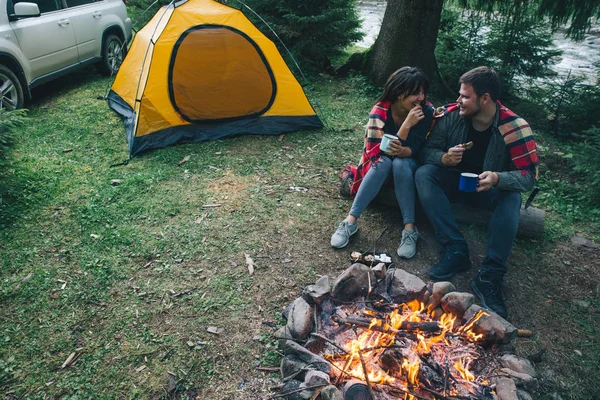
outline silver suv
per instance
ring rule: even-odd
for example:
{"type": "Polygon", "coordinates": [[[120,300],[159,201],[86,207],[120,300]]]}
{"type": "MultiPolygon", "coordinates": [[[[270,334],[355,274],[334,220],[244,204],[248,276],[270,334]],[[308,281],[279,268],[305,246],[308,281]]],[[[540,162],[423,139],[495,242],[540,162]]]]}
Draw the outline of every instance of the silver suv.
{"type": "Polygon", "coordinates": [[[123,0],[0,0],[0,108],[13,109],[22,107],[26,98],[30,97],[32,88],[84,66],[98,62],[103,72],[108,75],[115,73],[124,57],[126,48],[132,34],[132,25],[123,0]]]}

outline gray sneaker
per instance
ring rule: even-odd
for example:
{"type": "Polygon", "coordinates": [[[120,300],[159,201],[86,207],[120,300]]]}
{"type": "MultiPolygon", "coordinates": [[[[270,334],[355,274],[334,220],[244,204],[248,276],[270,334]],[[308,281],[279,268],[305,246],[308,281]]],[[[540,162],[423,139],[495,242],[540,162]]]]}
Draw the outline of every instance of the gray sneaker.
{"type": "Polygon", "coordinates": [[[398,256],[405,259],[409,259],[413,257],[416,253],[416,245],[419,234],[416,226],[414,230],[403,230],[402,235],[401,243],[397,251],[398,256]]]}
{"type": "Polygon", "coordinates": [[[358,228],[358,223],[351,224],[344,220],[339,225],[334,233],[331,238],[331,246],[339,249],[345,247],[348,243],[350,238],[353,234],[357,232],[358,228]]]}

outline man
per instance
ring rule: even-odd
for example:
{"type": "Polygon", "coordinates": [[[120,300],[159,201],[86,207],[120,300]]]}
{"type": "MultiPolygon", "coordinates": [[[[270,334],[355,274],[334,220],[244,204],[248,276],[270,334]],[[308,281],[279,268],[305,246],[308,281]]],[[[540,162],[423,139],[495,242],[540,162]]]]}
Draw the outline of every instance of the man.
{"type": "Polygon", "coordinates": [[[535,142],[528,124],[498,101],[500,94],[500,81],[495,70],[485,67],[479,67],[465,73],[460,79],[460,91],[457,103],[445,107],[442,116],[438,119],[421,153],[422,166],[417,171],[415,176],[416,186],[422,205],[434,228],[437,240],[444,246],[443,257],[429,270],[430,278],[435,281],[450,280],[455,273],[468,270],[471,266],[467,244],[454,219],[450,202],[459,201],[472,206],[492,209],[492,215],[488,226],[485,257],[481,263],[479,275],[470,283],[472,288],[481,301],[483,306],[506,318],[507,312],[502,293],[502,280],[507,271],[506,262],[517,232],[521,203],[521,193],[532,189],[536,179],[538,159],[535,142]],[[469,193],[458,191],[461,172],[470,172],[479,175],[476,192],[469,193]],[[463,144],[473,142],[472,148],[463,144]]]}

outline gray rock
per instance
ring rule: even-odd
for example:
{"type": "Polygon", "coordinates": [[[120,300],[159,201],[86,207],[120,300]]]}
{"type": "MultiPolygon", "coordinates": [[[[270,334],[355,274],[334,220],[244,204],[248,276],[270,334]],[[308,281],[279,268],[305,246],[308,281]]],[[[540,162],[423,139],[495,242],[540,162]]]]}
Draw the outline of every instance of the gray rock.
{"type": "Polygon", "coordinates": [[[473,304],[463,315],[463,320],[468,321],[476,315],[481,309],[488,315],[482,315],[473,325],[472,329],[475,333],[484,335],[484,340],[489,343],[510,343],[517,335],[517,328],[495,313],[483,308],[477,304],[473,304]]]}
{"type": "Polygon", "coordinates": [[[332,294],[334,299],[344,301],[351,301],[359,297],[367,296],[375,284],[376,280],[374,274],[368,266],[359,263],[355,263],[341,274],[337,278],[333,285],[332,294]]]}
{"type": "Polygon", "coordinates": [[[519,400],[533,400],[532,396],[526,391],[521,389],[517,389],[517,395],[519,400]]]}
{"type": "Polygon", "coordinates": [[[598,248],[598,245],[592,241],[578,234],[577,234],[571,238],[571,242],[575,245],[580,246],[596,249],[598,248]]]}
{"type": "Polygon", "coordinates": [[[515,383],[511,378],[501,377],[495,378],[497,400],[518,400],[517,389],[515,383]]]}
{"type": "Polygon", "coordinates": [[[373,271],[377,279],[382,279],[385,277],[387,270],[385,263],[380,263],[372,267],[372,272],[373,271]]]}
{"type": "Polygon", "coordinates": [[[329,385],[330,383],[330,379],[329,375],[319,371],[311,370],[313,371],[308,371],[304,380],[305,385],[307,386],[324,385],[329,385]]]}
{"type": "MultiPolygon", "coordinates": [[[[314,396],[316,388],[312,388],[304,390],[298,393],[303,400],[310,400],[314,396]]],[[[304,382],[298,387],[299,389],[303,388],[307,388],[309,386],[304,382]]]]}
{"type": "Polygon", "coordinates": [[[293,376],[295,379],[303,381],[306,375],[307,368],[307,364],[295,355],[291,354],[283,357],[280,365],[280,369],[282,378],[287,378],[293,376]]]}
{"type": "Polygon", "coordinates": [[[388,294],[393,301],[397,303],[405,303],[416,299],[422,302],[422,296],[427,292],[427,286],[420,278],[415,275],[411,274],[404,270],[398,268],[394,271],[391,283],[388,289],[388,294]]]}
{"type": "MultiPolygon", "coordinates": [[[[301,384],[301,382],[294,380],[290,380],[285,384],[281,390],[280,394],[282,394],[293,391],[299,388],[301,384]]],[[[296,392],[288,395],[284,397],[284,399],[289,400],[304,400],[302,396],[301,397],[300,392],[296,392]]]]}
{"type": "Polygon", "coordinates": [[[288,304],[287,306],[282,309],[282,313],[281,314],[283,318],[287,321],[287,318],[288,320],[290,309],[291,311],[292,304],[288,304]]]}
{"type": "Polygon", "coordinates": [[[537,378],[537,373],[533,365],[528,359],[517,356],[513,354],[505,354],[500,358],[500,362],[502,366],[511,370],[519,373],[526,374],[534,378],[537,378]]]}
{"type": "Polygon", "coordinates": [[[276,334],[276,338],[278,339],[278,346],[279,350],[283,351],[286,347],[287,346],[287,342],[292,340],[294,338],[293,337],[287,325],[278,330],[276,334]]]}
{"type": "Polygon", "coordinates": [[[456,291],[456,287],[450,282],[436,282],[432,284],[431,293],[429,300],[428,309],[434,309],[439,306],[442,298],[448,293],[456,291]]]}
{"type": "Polygon", "coordinates": [[[288,341],[286,346],[284,350],[284,355],[294,355],[300,360],[306,363],[308,367],[312,369],[321,371],[327,374],[331,373],[331,365],[328,361],[323,358],[319,356],[314,354],[300,345],[292,341],[288,341]]]}
{"type": "Polygon", "coordinates": [[[516,372],[508,368],[502,368],[500,371],[512,378],[518,386],[520,386],[528,390],[536,390],[539,386],[539,381],[528,374],[516,372]]]}
{"type": "Polygon", "coordinates": [[[314,285],[310,285],[305,288],[303,292],[303,298],[310,304],[315,304],[320,305],[323,300],[329,296],[331,292],[330,282],[328,276],[321,276],[314,285]]]}
{"type": "Polygon", "coordinates": [[[293,302],[289,314],[286,327],[288,327],[289,331],[294,338],[299,340],[303,340],[307,338],[312,328],[312,319],[313,309],[304,299],[300,297],[293,302]]]}
{"type": "Polygon", "coordinates": [[[340,390],[336,387],[332,385],[326,387],[321,390],[320,395],[321,400],[343,400],[342,394],[340,390]]]}
{"type": "Polygon", "coordinates": [[[445,295],[441,300],[441,305],[443,310],[448,313],[451,313],[458,316],[458,317],[462,317],[467,309],[468,309],[475,303],[475,299],[474,295],[470,293],[460,292],[450,292],[445,295]]]}

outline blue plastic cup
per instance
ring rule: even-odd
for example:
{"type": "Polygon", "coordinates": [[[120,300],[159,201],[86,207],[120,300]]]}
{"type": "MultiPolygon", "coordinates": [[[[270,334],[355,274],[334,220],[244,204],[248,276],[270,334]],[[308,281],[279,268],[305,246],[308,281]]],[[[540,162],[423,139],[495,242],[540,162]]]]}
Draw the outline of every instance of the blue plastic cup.
{"type": "Polygon", "coordinates": [[[475,192],[477,187],[479,178],[477,174],[464,172],[466,173],[461,173],[459,185],[459,190],[466,192],[475,192]]]}

